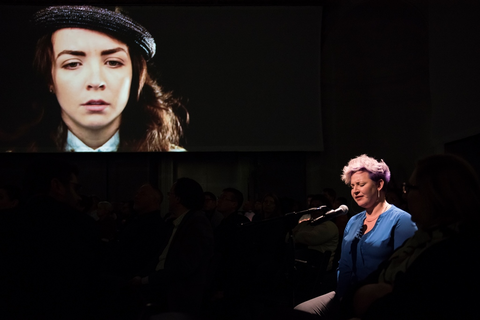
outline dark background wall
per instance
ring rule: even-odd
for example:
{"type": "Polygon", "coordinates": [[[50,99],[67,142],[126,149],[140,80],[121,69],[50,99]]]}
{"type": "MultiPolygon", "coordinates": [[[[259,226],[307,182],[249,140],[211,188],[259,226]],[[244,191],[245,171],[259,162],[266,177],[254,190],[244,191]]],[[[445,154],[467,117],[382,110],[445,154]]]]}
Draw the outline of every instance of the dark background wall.
{"type": "MultiPolygon", "coordinates": [[[[349,196],[349,191],[340,181],[341,170],[350,158],[364,153],[386,161],[393,173],[394,184],[399,185],[409,177],[417,159],[432,153],[453,152],[463,155],[480,171],[478,156],[480,128],[477,107],[480,79],[478,56],[480,43],[478,43],[480,7],[472,2],[460,1],[415,1],[395,1],[351,1],[326,1],[322,3],[321,66],[321,103],[323,143],[324,149],[320,152],[193,152],[183,154],[111,154],[65,155],[85,169],[81,178],[87,189],[109,200],[123,199],[129,196],[137,186],[146,181],[157,181],[165,193],[175,177],[190,176],[198,180],[206,190],[218,193],[225,187],[233,185],[252,197],[271,191],[303,201],[306,194],[320,192],[325,187],[334,187],[340,195],[349,196]]],[[[19,181],[22,171],[22,165],[33,159],[32,156],[1,154],[1,178],[5,181],[19,181]]],[[[218,1],[210,4],[238,4],[238,2],[218,1]]],[[[292,126],[302,126],[295,122],[292,126]]]]}

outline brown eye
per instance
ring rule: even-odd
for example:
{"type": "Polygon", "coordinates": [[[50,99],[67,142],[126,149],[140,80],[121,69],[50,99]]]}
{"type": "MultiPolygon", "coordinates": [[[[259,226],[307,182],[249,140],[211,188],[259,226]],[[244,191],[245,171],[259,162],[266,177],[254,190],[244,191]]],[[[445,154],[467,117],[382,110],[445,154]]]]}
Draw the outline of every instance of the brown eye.
{"type": "Polygon", "coordinates": [[[72,62],[67,64],[66,64],[62,66],[62,68],[67,69],[75,69],[79,67],[81,65],[80,62],[72,62]]]}
{"type": "Polygon", "coordinates": [[[112,67],[119,67],[123,65],[124,64],[119,61],[113,60],[109,60],[111,61],[107,61],[107,64],[112,67]]]}

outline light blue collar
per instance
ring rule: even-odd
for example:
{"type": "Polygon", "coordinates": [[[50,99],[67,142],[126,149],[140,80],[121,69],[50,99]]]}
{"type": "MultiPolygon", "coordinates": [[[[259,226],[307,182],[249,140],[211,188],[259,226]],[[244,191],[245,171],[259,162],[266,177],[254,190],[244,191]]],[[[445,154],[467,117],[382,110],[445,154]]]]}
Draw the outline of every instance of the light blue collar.
{"type": "Polygon", "coordinates": [[[69,130],[68,132],[65,150],[67,152],[116,152],[118,149],[120,141],[119,132],[118,130],[108,141],[97,149],[93,149],[86,145],[77,137],[69,130]]]}

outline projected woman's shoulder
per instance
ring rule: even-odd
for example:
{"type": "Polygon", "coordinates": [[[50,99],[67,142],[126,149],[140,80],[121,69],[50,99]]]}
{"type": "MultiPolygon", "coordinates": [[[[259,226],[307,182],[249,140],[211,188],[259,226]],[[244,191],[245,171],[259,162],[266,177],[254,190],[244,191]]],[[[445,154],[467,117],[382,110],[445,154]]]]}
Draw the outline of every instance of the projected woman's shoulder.
{"type": "Polygon", "coordinates": [[[113,152],[186,151],[180,144],[184,126],[188,121],[188,113],[180,101],[168,92],[164,92],[151,75],[151,60],[155,54],[156,44],[150,33],[139,24],[120,12],[89,6],[54,6],[38,11],[33,18],[36,30],[41,33],[36,46],[33,65],[40,79],[34,104],[39,115],[35,121],[21,129],[25,134],[23,138],[24,144],[14,147],[11,151],[24,152],[113,152]]]}

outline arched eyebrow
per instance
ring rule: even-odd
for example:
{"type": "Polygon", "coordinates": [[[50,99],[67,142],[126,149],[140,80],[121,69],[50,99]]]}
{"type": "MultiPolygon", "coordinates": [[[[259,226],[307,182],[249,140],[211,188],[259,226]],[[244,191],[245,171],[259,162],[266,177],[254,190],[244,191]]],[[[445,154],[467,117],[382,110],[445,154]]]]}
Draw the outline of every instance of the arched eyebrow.
{"type": "Polygon", "coordinates": [[[81,51],[69,50],[63,50],[57,55],[56,59],[58,59],[61,55],[66,54],[77,56],[86,56],[85,52],[81,51]]]}
{"type": "MultiPolygon", "coordinates": [[[[58,59],[61,55],[66,54],[85,57],[86,55],[86,53],[82,51],[70,50],[63,50],[57,55],[56,59],[58,59]]],[[[120,51],[127,53],[127,52],[124,48],[118,47],[116,48],[110,49],[101,51],[101,56],[104,56],[113,54],[120,51]]]]}
{"type": "Polygon", "coordinates": [[[116,48],[110,49],[102,51],[101,54],[103,56],[113,54],[117,52],[122,51],[126,53],[128,52],[123,48],[119,47],[116,48]]]}

